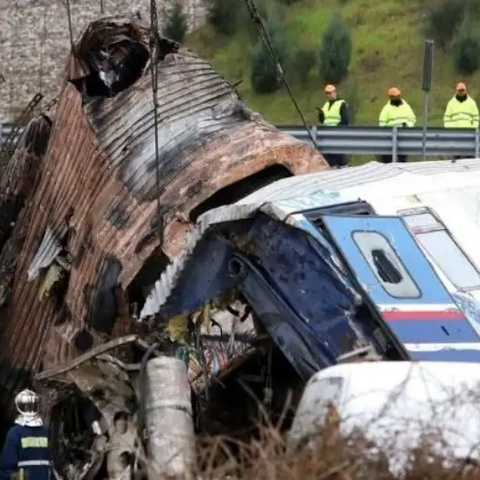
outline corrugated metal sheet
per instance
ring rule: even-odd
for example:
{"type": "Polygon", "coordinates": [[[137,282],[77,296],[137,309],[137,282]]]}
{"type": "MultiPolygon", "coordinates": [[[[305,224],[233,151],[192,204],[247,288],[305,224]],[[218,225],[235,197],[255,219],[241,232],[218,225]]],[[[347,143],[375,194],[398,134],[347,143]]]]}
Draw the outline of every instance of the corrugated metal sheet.
{"type": "Polygon", "coordinates": [[[254,215],[258,210],[256,206],[242,205],[237,205],[233,208],[227,207],[221,207],[213,210],[201,216],[195,229],[188,234],[185,248],[181,254],[173,259],[172,263],[168,266],[155,283],[150,293],[140,314],[139,318],[143,319],[159,312],[160,308],[167,300],[183,271],[187,262],[192,256],[199,241],[212,224],[227,221],[233,221],[247,218],[251,215],[254,215]]]}
{"type": "Polygon", "coordinates": [[[251,194],[238,202],[242,204],[260,204],[267,201],[273,203],[299,197],[306,197],[322,190],[342,190],[405,175],[409,173],[428,177],[432,175],[459,172],[480,172],[480,164],[478,160],[471,159],[452,162],[443,161],[387,164],[372,162],[359,166],[340,169],[331,169],[316,173],[280,180],[251,194]]]}
{"type": "MultiPolygon", "coordinates": [[[[76,333],[93,322],[98,292],[108,292],[117,282],[127,287],[159,243],[156,233],[156,204],[153,106],[149,75],[145,73],[133,86],[112,98],[87,99],[87,104],[82,104],[82,95],[72,83],[66,83],[58,105],[49,145],[35,192],[14,231],[22,246],[17,267],[11,302],[1,319],[4,329],[0,344],[0,386],[12,393],[25,384],[25,375],[38,369],[43,359],[52,358],[52,354],[42,355],[45,345],[65,355],[74,355],[71,347],[58,347],[59,332],[70,332],[62,341],[73,342],[76,333]],[[38,299],[39,279],[28,283],[27,271],[39,265],[35,257],[44,257],[60,243],[72,259],[69,281],[62,309],[51,302],[38,299]],[[49,228],[55,235],[45,235],[49,228]]],[[[176,53],[168,54],[158,66],[159,92],[161,193],[160,198],[166,225],[164,251],[170,256],[179,255],[185,247],[184,235],[192,229],[188,219],[190,211],[221,188],[274,164],[282,164],[296,174],[316,171],[326,167],[324,160],[312,147],[278,131],[243,106],[230,84],[217,74],[209,64],[181,47],[176,53]]],[[[67,360],[55,357],[54,362],[67,360]]],[[[97,22],[98,29],[105,24],[97,22]]]]}

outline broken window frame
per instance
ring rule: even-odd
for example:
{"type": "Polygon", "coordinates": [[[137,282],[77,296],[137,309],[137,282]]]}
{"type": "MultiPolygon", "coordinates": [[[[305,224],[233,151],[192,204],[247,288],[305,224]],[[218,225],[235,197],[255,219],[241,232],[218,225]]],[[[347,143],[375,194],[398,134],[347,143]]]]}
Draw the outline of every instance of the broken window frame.
{"type": "Polygon", "coordinates": [[[455,287],[459,292],[467,292],[480,289],[480,273],[475,264],[463,249],[447,227],[433,209],[426,207],[419,207],[415,208],[398,210],[397,213],[404,221],[408,229],[414,237],[417,242],[436,266],[455,287]],[[454,272],[452,273],[451,265],[446,265],[444,259],[449,259],[452,255],[439,255],[434,250],[433,245],[421,240],[426,238],[426,235],[433,234],[437,237],[439,232],[443,232],[443,238],[448,242],[456,257],[454,272]],[[458,262],[463,262],[463,271],[470,270],[468,279],[473,279],[476,275],[476,282],[460,282],[456,273],[459,269],[458,262]],[[424,222],[420,224],[414,225],[408,220],[413,218],[417,221],[420,216],[428,216],[431,218],[430,223],[424,222]]]}
{"type": "Polygon", "coordinates": [[[418,299],[422,297],[422,292],[394,247],[383,233],[375,230],[355,230],[351,232],[352,240],[359,250],[362,256],[381,287],[390,297],[397,299],[418,299]],[[375,263],[371,259],[373,250],[378,248],[367,249],[365,244],[358,241],[359,235],[370,236],[376,236],[378,241],[380,238],[388,248],[385,253],[385,257],[401,277],[399,282],[388,282],[384,280],[375,263]],[[399,285],[406,280],[408,287],[412,291],[409,293],[402,293],[392,290],[391,285],[399,285]]]}
{"type": "Polygon", "coordinates": [[[321,218],[325,215],[336,215],[359,216],[376,216],[375,210],[373,208],[367,201],[356,201],[354,202],[348,202],[339,204],[329,205],[322,207],[317,207],[313,209],[304,210],[297,212],[302,214],[317,228],[321,228],[321,218]]]}

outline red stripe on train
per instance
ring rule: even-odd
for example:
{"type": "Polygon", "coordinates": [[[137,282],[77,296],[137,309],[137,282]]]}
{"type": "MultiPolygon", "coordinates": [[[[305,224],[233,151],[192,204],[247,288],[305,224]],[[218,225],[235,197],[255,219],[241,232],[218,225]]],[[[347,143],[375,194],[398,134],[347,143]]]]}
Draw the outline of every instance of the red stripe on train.
{"type": "Polygon", "coordinates": [[[386,311],[382,313],[383,318],[388,321],[389,320],[464,320],[465,316],[461,312],[455,311],[386,311]]]}

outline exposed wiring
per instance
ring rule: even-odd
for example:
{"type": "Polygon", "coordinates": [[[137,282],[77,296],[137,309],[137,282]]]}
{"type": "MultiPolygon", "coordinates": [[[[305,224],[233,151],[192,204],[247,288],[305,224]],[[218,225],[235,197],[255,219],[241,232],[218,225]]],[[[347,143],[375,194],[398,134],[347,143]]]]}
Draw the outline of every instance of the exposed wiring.
{"type": "Polygon", "coordinates": [[[276,54],[275,49],[272,44],[266,27],[260,16],[257,8],[253,0],[245,0],[245,3],[252,19],[257,26],[261,40],[264,44],[274,64],[281,79],[284,84],[300,118],[315,148],[317,148],[317,143],[295,98],[276,54]]]}
{"type": "Polygon", "coordinates": [[[158,120],[158,47],[160,38],[157,13],[156,0],[150,0],[151,29],[150,36],[150,44],[151,60],[150,58],[151,72],[152,90],[154,113],[154,135],[155,157],[156,181],[157,213],[157,226],[160,248],[163,248],[164,234],[163,218],[160,197],[160,166],[159,149],[158,120]]]}

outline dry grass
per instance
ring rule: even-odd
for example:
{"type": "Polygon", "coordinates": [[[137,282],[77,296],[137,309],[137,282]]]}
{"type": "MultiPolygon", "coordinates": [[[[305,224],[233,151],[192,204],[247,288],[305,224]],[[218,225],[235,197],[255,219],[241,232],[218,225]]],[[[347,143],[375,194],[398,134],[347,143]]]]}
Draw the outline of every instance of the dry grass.
{"type": "Polygon", "coordinates": [[[410,480],[452,480],[456,479],[469,480],[478,480],[480,476],[480,467],[472,461],[462,461],[448,468],[442,465],[444,460],[433,453],[427,438],[422,447],[412,451],[407,469],[401,476],[391,474],[386,453],[373,453],[375,445],[368,441],[361,434],[353,435],[348,438],[341,438],[335,425],[331,425],[324,430],[315,448],[305,448],[294,453],[288,453],[284,438],[275,428],[264,428],[259,438],[248,443],[241,443],[223,438],[212,438],[204,441],[201,450],[199,478],[212,479],[306,480],[391,480],[395,479],[410,480]]]}

